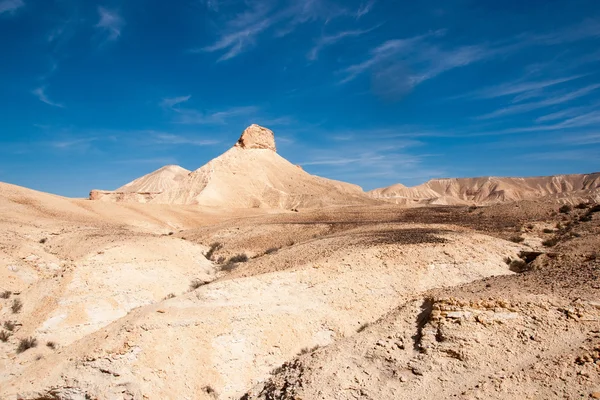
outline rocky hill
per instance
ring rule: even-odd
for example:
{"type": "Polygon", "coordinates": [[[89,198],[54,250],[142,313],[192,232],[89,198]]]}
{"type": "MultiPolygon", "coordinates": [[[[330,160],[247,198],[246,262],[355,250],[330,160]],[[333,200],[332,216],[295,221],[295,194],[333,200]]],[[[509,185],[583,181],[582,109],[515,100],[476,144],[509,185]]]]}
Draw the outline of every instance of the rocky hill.
{"type": "Polygon", "coordinates": [[[486,205],[511,201],[525,200],[550,196],[555,197],[572,197],[576,199],[580,197],[597,197],[600,186],[600,172],[590,174],[562,175],[553,176],[520,178],[502,177],[457,178],[441,179],[434,179],[416,187],[409,187],[399,184],[384,188],[376,189],[369,192],[372,197],[400,204],[428,204],[451,205],[469,204],[486,205]]]}
{"type": "Polygon", "coordinates": [[[370,197],[358,186],[311,175],[277,154],[274,135],[270,130],[253,124],[245,130],[236,144],[228,151],[192,172],[177,166],[167,166],[123,186],[115,191],[92,191],[89,198],[93,200],[137,202],[164,204],[203,205],[221,207],[248,208],[266,208],[285,209],[354,204],[377,204],[378,201],[370,197]]]}

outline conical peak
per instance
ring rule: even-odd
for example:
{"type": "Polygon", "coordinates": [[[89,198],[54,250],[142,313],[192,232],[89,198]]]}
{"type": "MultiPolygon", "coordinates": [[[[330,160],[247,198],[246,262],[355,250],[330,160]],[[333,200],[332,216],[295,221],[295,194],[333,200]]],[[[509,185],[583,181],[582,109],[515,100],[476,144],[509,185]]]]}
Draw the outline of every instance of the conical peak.
{"type": "Polygon", "coordinates": [[[235,146],[247,149],[268,149],[276,152],[276,146],[273,131],[258,125],[253,124],[244,130],[244,131],[235,146]]]}

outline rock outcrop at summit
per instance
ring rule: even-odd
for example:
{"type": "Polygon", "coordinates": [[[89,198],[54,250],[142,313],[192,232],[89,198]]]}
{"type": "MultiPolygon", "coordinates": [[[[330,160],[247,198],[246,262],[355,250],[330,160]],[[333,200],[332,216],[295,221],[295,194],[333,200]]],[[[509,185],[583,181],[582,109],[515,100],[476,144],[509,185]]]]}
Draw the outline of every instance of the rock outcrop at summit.
{"type": "Polygon", "coordinates": [[[241,136],[236,144],[236,146],[247,149],[268,149],[276,152],[276,148],[274,134],[271,130],[255,124],[252,125],[245,129],[241,136]]]}
{"type": "Polygon", "coordinates": [[[380,204],[378,200],[371,198],[357,185],[331,180],[312,175],[299,168],[277,154],[273,131],[258,125],[250,125],[243,133],[235,145],[225,153],[192,172],[176,166],[167,166],[127,184],[113,192],[93,190],[89,199],[108,201],[165,204],[198,205],[234,208],[272,208],[279,209],[306,208],[354,204],[380,204]]]}

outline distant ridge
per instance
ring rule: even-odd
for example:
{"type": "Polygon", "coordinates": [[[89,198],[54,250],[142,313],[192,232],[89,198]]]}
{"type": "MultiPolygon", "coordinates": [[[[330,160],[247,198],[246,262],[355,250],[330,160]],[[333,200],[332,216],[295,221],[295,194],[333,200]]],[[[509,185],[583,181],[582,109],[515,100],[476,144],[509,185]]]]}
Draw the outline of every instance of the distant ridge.
{"type": "Polygon", "coordinates": [[[486,205],[504,202],[533,199],[550,196],[565,197],[574,195],[581,196],[598,196],[600,188],[600,172],[590,174],[580,174],[517,178],[513,177],[444,178],[431,180],[418,186],[408,187],[398,184],[368,192],[373,198],[380,199],[400,204],[441,204],[454,205],[467,204],[486,205]]]}

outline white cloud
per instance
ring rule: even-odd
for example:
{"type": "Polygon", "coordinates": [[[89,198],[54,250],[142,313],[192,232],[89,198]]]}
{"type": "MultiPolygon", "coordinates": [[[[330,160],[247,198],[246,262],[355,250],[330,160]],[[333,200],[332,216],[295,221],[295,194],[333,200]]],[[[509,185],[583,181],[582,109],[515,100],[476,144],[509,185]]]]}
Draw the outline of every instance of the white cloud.
{"type": "Polygon", "coordinates": [[[479,119],[488,119],[528,112],[550,106],[563,104],[586,95],[600,88],[600,84],[593,84],[573,91],[559,94],[555,94],[540,101],[536,102],[524,103],[510,106],[499,109],[487,114],[482,115],[476,118],[479,119]]]}
{"type": "Polygon", "coordinates": [[[582,77],[585,75],[574,75],[556,79],[539,81],[521,81],[506,83],[492,87],[476,91],[460,97],[470,97],[479,99],[484,98],[494,98],[512,95],[522,95],[516,99],[517,102],[523,100],[528,97],[522,94],[528,94],[530,99],[530,97],[539,94],[542,89],[571,81],[582,77]],[[531,94],[533,91],[534,95],[531,94]]]}
{"type": "Polygon", "coordinates": [[[346,76],[342,79],[341,83],[346,83],[353,80],[362,74],[370,70],[374,67],[396,56],[401,55],[405,57],[411,56],[415,56],[426,47],[426,40],[432,37],[438,37],[445,34],[445,30],[440,30],[405,39],[395,39],[386,41],[371,50],[368,58],[360,63],[350,66],[339,72],[346,76]]]}
{"type": "Polygon", "coordinates": [[[164,133],[154,133],[152,136],[152,141],[157,144],[178,145],[184,145],[203,146],[214,145],[220,142],[216,140],[209,140],[190,137],[179,135],[164,133]]]}
{"type": "Polygon", "coordinates": [[[356,13],[356,17],[359,18],[369,13],[372,9],[375,4],[375,0],[371,0],[367,2],[362,4],[359,8],[356,13]]]}
{"type": "Polygon", "coordinates": [[[575,42],[577,41],[596,38],[600,37],[600,22],[596,19],[588,19],[577,25],[574,25],[567,28],[554,31],[550,33],[542,34],[527,34],[519,35],[516,39],[524,45],[557,45],[575,42]]]}
{"type": "Polygon", "coordinates": [[[47,143],[52,147],[59,149],[68,149],[76,147],[87,147],[93,142],[99,139],[95,137],[90,137],[88,138],[78,138],[74,139],[58,140],[47,143]]]}
{"type": "Polygon", "coordinates": [[[25,4],[23,0],[3,0],[1,1],[0,2],[0,15],[6,13],[13,13],[18,9],[24,6],[25,4]]]}
{"type": "Polygon", "coordinates": [[[259,35],[276,26],[280,27],[275,36],[282,37],[294,31],[299,25],[319,20],[327,22],[334,18],[344,15],[351,15],[346,9],[324,0],[287,1],[283,8],[276,9],[272,1],[258,0],[249,2],[249,9],[237,15],[227,22],[222,30],[219,38],[211,45],[190,50],[191,53],[206,52],[225,52],[218,58],[219,62],[229,60],[256,45],[259,35]]]}
{"type": "Polygon", "coordinates": [[[121,35],[122,30],[125,25],[125,22],[118,12],[113,10],[109,10],[103,7],[99,6],[98,9],[99,16],[99,20],[95,27],[105,31],[107,35],[108,40],[114,40],[118,39],[121,35]]]}
{"type": "Polygon", "coordinates": [[[563,119],[566,118],[571,118],[582,114],[585,110],[589,110],[589,107],[573,107],[551,113],[537,118],[534,122],[544,122],[563,119]]]}
{"type": "Polygon", "coordinates": [[[160,102],[161,107],[170,108],[172,108],[178,104],[186,102],[191,98],[191,94],[186,96],[182,96],[171,98],[166,98],[162,99],[161,104],[160,102]]]}
{"type": "Polygon", "coordinates": [[[237,117],[247,117],[251,116],[257,112],[259,108],[252,106],[246,106],[244,107],[234,107],[226,110],[213,112],[203,112],[193,109],[175,108],[171,109],[176,112],[174,122],[180,124],[192,125],[215,124],[225,124],[229,119],[237,117]]]}
{"type": "Polygon", "coordinates": [[[54,102],[49,99],[45,92],[46,88],[47,87],[43,86],[32,91],[32,95],[33,94],[42,102],[55,107],[64,108],[64,105],[59,103],[54,102]]]}
{"type": "Polygon", "coordinates": [[[327,35],[320,37],[317,41],[315,45],[310,51],[306,57],[310,60],[316,60],[318,57],[320,51],[327,47],[335,44],[345,38],[351,37],[355,37],[360,36],[371,31],[377,27],[363,30],[351,30],[339,32],[335,34],[331,35],[327,35]]]}

